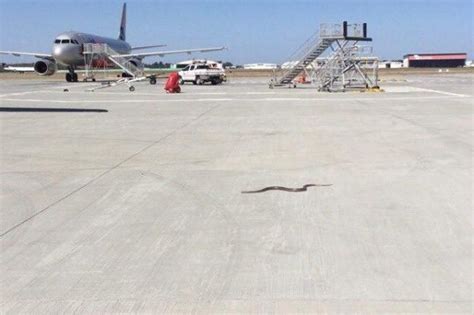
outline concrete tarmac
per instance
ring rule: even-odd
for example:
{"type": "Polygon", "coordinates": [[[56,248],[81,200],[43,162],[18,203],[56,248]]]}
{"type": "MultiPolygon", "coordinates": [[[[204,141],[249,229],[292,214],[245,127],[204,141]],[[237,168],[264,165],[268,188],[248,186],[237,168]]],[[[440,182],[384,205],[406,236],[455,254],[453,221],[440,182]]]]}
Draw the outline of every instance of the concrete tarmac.
{"type": "Polygon", "coordinates": [[[385,93],[318,93],[310,88],[270,90],[262,79],[239,79],[220,86],[183,86],[183,94],[166,95],[160,82],[155,86],[140,82],[132,94],[125,86],[85,93],[91,83],[72,84],[43,80],[0,81],[1,172],[0,273],[1,313],[301,313],[384,313],[389,312],[446,313],[472,313],[472,224],[473,74],[438,74],[382,83],[385,93]],[[301,187],[307,184],[332,184],[324,187],[310,187],[304,192],[269,191],[255,194],[241,194],[246,190],[257,190],[269,186],[301,187]]]}

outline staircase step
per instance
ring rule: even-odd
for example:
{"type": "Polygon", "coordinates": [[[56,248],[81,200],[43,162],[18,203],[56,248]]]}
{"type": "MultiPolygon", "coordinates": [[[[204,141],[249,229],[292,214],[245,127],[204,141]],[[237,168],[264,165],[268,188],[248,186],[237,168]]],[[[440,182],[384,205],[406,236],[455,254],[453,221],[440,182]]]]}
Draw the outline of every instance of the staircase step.
{"type": "Polygon", "coordinates": [[[288,70],[278,81],[281,84],[285,84],[289,83],[298,75],[310,64],[320,56],[333,42],[334,40],[322,39],[311,49],[309,49],[305,57],[300,60],[293,68],[288,70]]]}

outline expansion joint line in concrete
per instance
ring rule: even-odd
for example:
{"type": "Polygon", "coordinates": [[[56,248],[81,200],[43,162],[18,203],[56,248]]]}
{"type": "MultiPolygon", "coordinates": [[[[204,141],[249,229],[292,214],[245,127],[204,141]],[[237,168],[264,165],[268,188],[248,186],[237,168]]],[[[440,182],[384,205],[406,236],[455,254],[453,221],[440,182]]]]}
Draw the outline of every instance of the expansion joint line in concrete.
{"type": "Polygon", "coordinates": [[[218,104],[205,111],[189,121],[148,145],[136,152],[126,158],[110,168],[101,173],[83,185],[79,187],[57,200],[22,221],[11,227],[5,231],[0,234],[0,238],[1,238],[30,221],[41,214],[45,212],[52,207],[56,205],[73,195],[82,190],[88,186],[119,167],[130,160],[154,146],[160,143],[176,133],[177,132],[185,128],[200,119],[207,114],[213,111],[222,105],[218,104]]]}

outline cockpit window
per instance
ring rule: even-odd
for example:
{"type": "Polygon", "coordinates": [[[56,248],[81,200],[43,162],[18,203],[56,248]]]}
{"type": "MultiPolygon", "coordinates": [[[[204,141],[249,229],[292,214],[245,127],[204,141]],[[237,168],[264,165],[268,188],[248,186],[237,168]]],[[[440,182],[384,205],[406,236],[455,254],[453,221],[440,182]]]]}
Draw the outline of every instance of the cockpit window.
{"type": "Polygon", "coordinates": [[[57,44],[59,44],[61,41],[62,40],[56,39],[54,43],[57,44]]]}
{"type": "Polygon", "coordinates": [[[70,40],[68,39],[64,39],[60,42],[63,44],[69,44],[70,42],[70,40]]]}

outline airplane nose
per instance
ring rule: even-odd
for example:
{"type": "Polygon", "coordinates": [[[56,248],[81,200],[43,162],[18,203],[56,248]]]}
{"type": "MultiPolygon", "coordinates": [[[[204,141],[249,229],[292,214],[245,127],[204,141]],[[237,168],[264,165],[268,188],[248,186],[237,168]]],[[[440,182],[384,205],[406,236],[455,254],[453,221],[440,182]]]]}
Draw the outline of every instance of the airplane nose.
{"type": "Polygon", "coordinates": [[[55,46],[53,49],[53,57],[58,61],[61,63],[68,64],[75,62],[75,59],[78,52],[76,51],[76,47],[74,47],[66,45],[61,45],[63,46],[55,46]]]}
{"type": "Polygon", "coordinates": [[[63,47],[55,46],[53,50],[53,57],[58,60],[61,61],[64,59],[64,49],[61,48],[63,47]]]}

